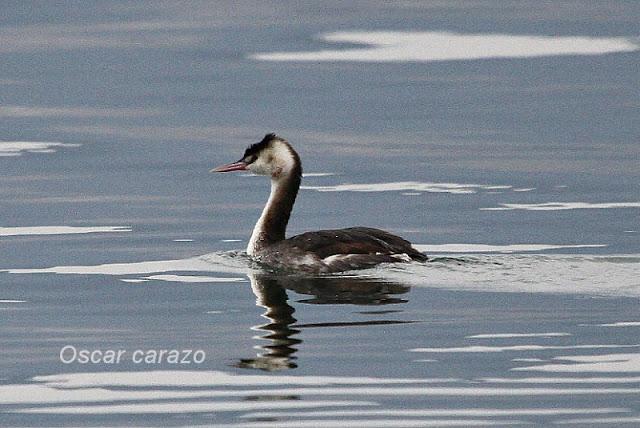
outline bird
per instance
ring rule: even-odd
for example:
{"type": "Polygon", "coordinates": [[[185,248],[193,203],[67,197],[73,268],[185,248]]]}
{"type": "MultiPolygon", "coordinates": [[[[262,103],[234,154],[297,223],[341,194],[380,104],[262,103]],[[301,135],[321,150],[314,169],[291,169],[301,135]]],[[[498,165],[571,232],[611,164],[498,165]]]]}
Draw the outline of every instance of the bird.
{"type": "Polygon", "coordinates": [[[302,166],[300,157],[288,141],[273,133],[267,133],[262,140],[248,147],[240,160],[214,168],[211,172],[222,173],[236,171],[248,171],[254,174],[270,177],[271,188],[269,197],[251,235],[246,252],[251,259],[276,271],[293,271],[320,274],[370,268],[382,263],[412,262],[427,262],[427,256],[413,247],[409,241],[383,230],[369,227],[355,227],[307,232],[286,238],[286,228],[302,181],[302,166]]]}

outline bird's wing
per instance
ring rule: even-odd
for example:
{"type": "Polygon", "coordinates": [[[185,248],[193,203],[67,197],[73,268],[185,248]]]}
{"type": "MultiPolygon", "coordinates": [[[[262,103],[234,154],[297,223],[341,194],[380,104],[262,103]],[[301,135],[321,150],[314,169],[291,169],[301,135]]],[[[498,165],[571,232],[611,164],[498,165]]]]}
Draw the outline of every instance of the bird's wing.
{"type": "Polygon", "coordinates": [[[397,236],[379,229],[362,227],[355,227],[346,229],[326,230],[305,233],[286,239],[287,245],[296,247],[303,251],[315,254],[321,259],[337,255],[354,255],[361,254],[385,256],[396,254],[406,254],[412,259],[422,261],[427,259],[425,255],[413,248],[409,242],[397,236]]]}

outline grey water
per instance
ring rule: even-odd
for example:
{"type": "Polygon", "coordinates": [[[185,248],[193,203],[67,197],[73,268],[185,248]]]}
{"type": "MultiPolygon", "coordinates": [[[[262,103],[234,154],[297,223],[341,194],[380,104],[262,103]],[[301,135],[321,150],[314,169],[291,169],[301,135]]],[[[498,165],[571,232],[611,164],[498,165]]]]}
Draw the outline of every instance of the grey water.
{"type": "Polygon", "coordinates": [[[0,28],[0,426],[475,426],[502,425],[637,426],[640,422],[640,313],[640,145],[639,5],[635,2],[580,1],[551,4],[536,2],[173,2],[151,1],[3,2],[0,28]],[[272,274],[251,263],[242,252],[269,191],[266,179],[239,174],[209,175],[210,168],[239,158],[245,147],[271,131],[288,139],[301,155],[305,174],[288,233],[358,225],[378,227],[405,237],[432,258],[427,264],[401,264],[323,277],[272,274]],[[371,48],[356,37],[374,38],[390,31],[391,44],[364,61],[356,55],[371,48]],[[442,60],[428,41],[443,34],[457,59],[442,60]],[[516,53],[505,39],[532,36],[516,53]],[[324,61],[327,53],[345,58],[324,61]],[[337,33],[351,42],[334,42],[337,33]],[[545,54],[531,55],[535,45],[545,54]]]}

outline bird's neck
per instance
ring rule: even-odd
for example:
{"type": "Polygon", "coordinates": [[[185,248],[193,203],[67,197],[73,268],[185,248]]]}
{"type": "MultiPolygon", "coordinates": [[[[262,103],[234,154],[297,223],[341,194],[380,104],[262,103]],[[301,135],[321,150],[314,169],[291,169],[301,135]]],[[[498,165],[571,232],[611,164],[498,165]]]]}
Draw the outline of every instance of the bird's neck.
{"type": "Polygon", "coordinates": [[[296,169],[288,173],[280,176],[271,180],[271,190],[269,198],[263,210],[261,215],[254,228],[247,250],[248,255],[252,256],[255,255],[268,246],[285,239],[286,228],[301,182],[301,171],[296,169]]]}

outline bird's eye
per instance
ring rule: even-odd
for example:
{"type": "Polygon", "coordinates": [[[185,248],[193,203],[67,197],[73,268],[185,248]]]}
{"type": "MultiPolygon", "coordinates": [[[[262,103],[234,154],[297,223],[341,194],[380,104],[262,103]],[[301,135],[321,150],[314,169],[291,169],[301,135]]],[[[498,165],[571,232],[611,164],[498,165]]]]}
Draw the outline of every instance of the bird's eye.
{"type": "Polygon", "coordinates": [[[245,163],[250,164],[254,162],[258,158],[254,155],[247,155],[249,156],[245,156],[243,160],[245,163]]]}

